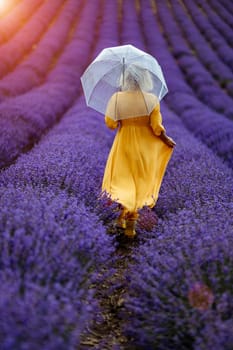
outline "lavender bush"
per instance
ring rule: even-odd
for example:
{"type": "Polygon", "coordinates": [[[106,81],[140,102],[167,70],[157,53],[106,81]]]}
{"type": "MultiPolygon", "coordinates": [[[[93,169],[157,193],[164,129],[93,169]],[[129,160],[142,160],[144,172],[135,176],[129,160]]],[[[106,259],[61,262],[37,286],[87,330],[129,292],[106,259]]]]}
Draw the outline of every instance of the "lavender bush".
{"type": "MultiPolygon", "coordinates": [[[[127,297],[123,315],[127,322],[125,329],[127,335],[131,341],[131,345],[141,349],[203,349],[210,348],[222,350],[231,348],[233,343],[231,332],[232,324],[232,271],[233,264],[231,250],[233,220],[232,172],[219,162],[214,155],[205,150],[180,126],[172,129],[175,137],[180,140],[172,161],[172,168],[166,175],[166,184],[163,188],[155,211],[159,217],[158,225],[149,232],[144,231],[140,238],[145,243],[135,251],[136,267],[134,263],[127,277],[130,282],[130,291],[127,297]],[[188,147],[191,140],[192,150],[188,147]],[[183,173],[184,163],[186,171],[183,173]]],[[[172,120],[169,110],[165,109],[169,126],[172,120]]]]}
{"type": "MultiPolygon", "coordinates": [[[[219,60],[212,50],[209,49],[208,45],[192,22],[187,19],[183,14],[183,10],[178,3],[173,3],[173,8],[181,27],[178,26],[175,19],[163,2],[158,4],[166,30],[169,32],[169,40],[173,48],[173,53],[180,63],[188,82],[193,88],[199,99],[217,111],[223,113],[232,120],[232,99],[224,92],[228,89],[228,85],[232,79],[232,74],[231,69],[227,68],[224,64],[219,64],[219,60]],[[183,31],[185,31],[185,37],[182,39],[183,31]],[[178,38],[180,45],[177,45],[177,38],[178,38]],[[198,61],[196,58],[198,54],[200,56],[198,61]]],[[[230,87],[228,91],[232,91],[230,87]]]]}
{"type": "MultiPolygon", "coordinates": [[[[132,264],[127,276],[130,286],[122,312],[122,317],[125,321],[124,329],[129,341],[128,348],[147,349],[231,349],[233,342],[231,333],[232,321],[232,256],[230,249],[232,239],[233,189],[232,171],[187,131],[184,126],[164,104],[162,110],[165,125],[175,140],[179,140],[173,157],[169,166],[155,211],[159,217],[158,224],[149,232],[144,231],[139,237],[141,244],[135,251],[134,258],[137,262],[132,264]]],[[[149,43],[151,38],[156,44],[156,39],[149,35],[150,24],[145,21],[144,32],[149,43]]],[[[131,40],[135,40],[134,34],[139,29],[132,27],[130,32],[132,36],[131,40]]],[[[133,26],[137,27],[140,23],[134,22],[133,26]]]]}
{"type": "Polygon", "coordinates": [[[86,29],[88,24],[94,28],[95,20],[91,15],[98,7],[98,1],[90,4],[86,7],[72,40],[61,56],[58,64],[49,74],[46,81],[43,85],[24,94],[8,100],[0,105],[0,121],[1,129],[0,152],[0,165],[1,167],[13,161],[20,153],[25,151],[38,141],[42,134],[58,120],[60,119],[62,114],[72,105],[79,92],[80,86],[80,75],[85,67],[85,63],[89,56],[92,37],[91,30],[89,33],[89,41],[84,39],[82,31],[86,29]],[[77,67],[77,60],[79,60],[79,64],[77,67]]]}
{"type": "Polygon", "coordinates": [[[223,6],[225,10],[229,12],[229,14],[230,16],[233,12],[232,5],[231,1],[227,0],[223,0],[222,3],[222,8],[223,6]]]}
{"type": "Polygon", "coordinates": [[[1,251],[0,261],[1,269],[0,279],[2,285],[0,302],[1,316],[1,349],[23,349],[28,348],[43,349],[72,349],[79,344],[80,333],[96,311],[97,306],[90,286],[94,279],[92,271],[97,272],[99,267],[111,254],[113,247],[97,217],[75,198],[70,197],[63,190],[56,194],[50,188],[36,189],[28,185],[22,187],[10,185],[1,189],[1,237],[0,241],[1,251]],[[102,245],[105,247],[103,252],[102,245]]]}
{"type": "Polygon", "coordinates": [[[101,179],[99,173],[94,174],[93,169],[102,145],[99,138],[99,144],[89,144],[92,138],[88,131],[86,123],[82,123],[82,119],[77,119],[76,112],[81,109],[78,104],[64,120],[62,124],[57,126],[43,141],[28,154],[22,155],[16,164],[10,167],[1,174],[1,202],[4,208],[1,212],[1,225],[2,239],[1,243],[3,280],[11,281],[10,274],[17,273],[19,277],[15,289],[7,295],[11,298],[13,294],[15,300],[10,309],[3,309],[10,303],[7,298],[3,299],[2,312],[6,317],[2,319],[3,337],[6,341],[4,349],[30,347],[34,347],[49,349],[73,349],[79,344],[80,334],[95,315],[97,306],[90,287],[96,280],[96,275],[107,261],[110,266],[111,256],[114,249],[114,245],[111,238],[106,235],[105,229],[100,222],[102,218],[93,213],[98,206],[97,192],[99,188],[98,183],[101,179]],[[34,299],[33,308],[25,310],[25,305],[34,299]],[[85,134],[75,133],[74,128],[75,122],[78,130],[82,129],[85,134]],[[89,152],[93,154],[92,160],[87,156],[89,152]],[[82,141],[82,150],[77,147],[82,141]],[[11,334],[12,326],[15,330],[15,334],[11,334]],[[41,334],[37,333],[37,328],[41,328],[41,334]],[[73,133],[73,141],[70,136],[71,129],[73,133]],[[27,323],[21,321],[27,316],[27,323]],[[64,154],[64,144],[68,145],[64,154]],[[97,151],[93,153],[93,146],[97,151]],[[28,323],[32,326],[27,329],[28,323]],[[84,203],[88,204],[89,208],[84,203]]]}
{"type": "Polygon", "coordinates": [[[219,14],[214,11],[213,12],[213,8],[209,6],[210,5],[206,2],[202,2],[199,0],[197,2],[200,7],[207,13],[208,13],[208,17],[213,26],[218,30],[224,39],[225,40],[230,44],[228,45],[232,45],[233,41],[231,33],[232,27],[227,22],[223,20],[219,14]]]}
{"type": "Polygon", "coordinates": [[[227,22],[229,26],[233,28],[231,14],[232,16],[232,6],[228,6],[233,4],[227,3],[220,3],[215,0],[216,1],[211,1],[211,5],[213,9],[219,16],[222,20],[227,22]]]}
{"type": "MultiPolygon", "coordinates": [[[[151,51],[162,63],[164,68],[167,73],[168,85],[170,88],[168,96],[165,98],[167,103],[182,120],[187,128],[193,132],[199,139],[215,151],[215,153],[227,162],[232,167],[233,154],[232,141],[232,121],[226,119],[222,114],[220,115],[203,104],[191,91],[180,71],[179,66],[182,70],[182,65],[177,65],[175,59],[169,51],[167,44],[159,31],[159,27],[152,12],[150,7],[146,1],[143,1],[142,11],[141,15],[143,20],[145,37],[148,47],[151,51]],[[156,38],[150,35],[151,28],[155,28],[157,34],[156,38]]],[[[171,25],[170,16],[169,12],[167,12],[163,2],[159,2],[157,8],[158,21],[162,20],[164,30],[171,25]]],[[[172,26],[167,32],[167,38],[175,32],[172,26]]],[[[206,95],[209,92],[207,88],[206,95]]]]}
{"type": "MultiPolygon", "coordinates": [[[[80,335],[86,326],[92,322],[97,311],[97,303],[92,285],[98,282],[102,267],[108,262],[109,266],[114,248],[113,239],[106,235],[106,230],[100,222],[104,220],[93,212],[97,210],[101,173],[92,174],[97,160],[101,156],[103,129],[94,141],[92,131],[100,121],[93,115],[89,115],[90,122],[86,123],[87,113],[82,99],[63,119],[63,123],[58,125],[30,152],[21,156],[16,163],[1,171],[1,213],[0,217],[1,237],[1,280],[5,287],[1,291],[1,349],[76,349],[80,344],[80,335]],[[93,155],[92,162],[89,155],[93,155]],[[64,149],[66,143],[68,148],[64,149]]],[[[76,62],[75,54],[81,49],[76,45],[82,34],[80,26],[75,36],[76,40],[70,44],[70,51],[61,55],[61,64],[49,79],[59,81],[62,89],[62,79],[79,79],[82,70],[75,76],[69,78],[67,67],[68,60],[76,62]]],[[[92,14],[89,10],[98,8],[98,2],[84,8],[83,25],[86,20],[90,27],[92,14]]],[[[35,100],[29,102],[42,106],[42,95],[33,93],[29,96],[35,100]]],[[[65,99],[71,99],[70,90],[66,89],[65,99]]],[[[83,41],[83,48],[89,49],[91,43],[83,41]]],[[[88,56],[84,49],[82,55],[84,64],[88,56]]],[[[18,132],[23,132],[18,123],[17,128],[18,132]]],[[[40,110],[41,115],[45,117],[45,110],[40,110]]],[[[6,132],[11,129],[4,123],[6,132]]],[[[101,171],[104,166],[104,158],[102,158],[101,171]]],[[[63,80],[63,92],[67,85],[63,80]]],[[[55,113],[51,103],[51,113],[55,113]]],[[[24,127],[28,127],[29,117],[24,127]]],[[[104,25],[109,25],[109,21],[105,21],[104,25]]],[[[44,90],[48,91],[48,83],[44,90]]],[[[41,121],[37,116],[36,122],[41,121]]],[[[51,100],[51,93],[47,101],[51,100]]]]}
{"type": "Polygon", "coordinates": [[[204,16],[203,16],[199,7],[193,2],[189,0],[185,0],[185,4],[187,8],[187,10],[191,12],[192,19],[195,23],[197,27],[200,31],[205,37],[208,43],[210,43],[213,49],[216,50],[220,57],[223,62],[224,62],[232,68],[233,66],[233,56],[232,51],[220,34],[211,24],[210,22],[205,20],[204,16]]]}

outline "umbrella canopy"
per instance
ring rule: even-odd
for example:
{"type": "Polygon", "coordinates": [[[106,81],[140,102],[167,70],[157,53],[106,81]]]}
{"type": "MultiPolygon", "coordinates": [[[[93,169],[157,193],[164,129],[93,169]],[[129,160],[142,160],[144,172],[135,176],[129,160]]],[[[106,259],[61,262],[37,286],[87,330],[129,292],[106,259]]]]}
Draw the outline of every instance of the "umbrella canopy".
{"type": "Polygon", "coordinates": [[[147,53],[131,45],[123,45],[114,47],[106,48],[102,51],[88,67],[82,76],[81,81],[87,105],[105,115],[106,114],[114,120],[115,120],[150,114],[154,107],[165,95],[168,91],[162,70],[156,59],[147,53]],[[124,108],[119,111],[118,104],[129,105],[129,101],[135,101],[135,97],[139,104],[137,108],[124,108]]]}

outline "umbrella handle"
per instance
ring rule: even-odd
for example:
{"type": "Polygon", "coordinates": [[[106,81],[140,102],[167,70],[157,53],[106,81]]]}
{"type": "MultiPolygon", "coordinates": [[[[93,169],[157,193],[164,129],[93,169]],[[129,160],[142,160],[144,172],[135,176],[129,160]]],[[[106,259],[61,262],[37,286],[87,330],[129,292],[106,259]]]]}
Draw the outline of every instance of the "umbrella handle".
{"type": "Polygon", "coordinates": [[[125,83],[125,57],[123,57],[123,87],[125,83]]]}

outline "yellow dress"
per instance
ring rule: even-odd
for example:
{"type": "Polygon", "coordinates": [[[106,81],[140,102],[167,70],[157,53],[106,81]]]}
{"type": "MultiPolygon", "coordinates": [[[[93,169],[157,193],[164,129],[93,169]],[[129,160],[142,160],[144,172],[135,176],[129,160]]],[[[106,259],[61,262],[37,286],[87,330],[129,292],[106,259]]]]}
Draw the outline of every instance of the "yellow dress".
{"type": "Polygon", "coordinates": [[[106,125],[111,129],[115,129],[119,127],[109,154],[105,169],[102,185],[102,191],[110,195],[111,199],[121,204],[130,212],[135,212],[144,206],[153,207],[156,203],[164,174],[168,163],[172,154],[173,148],[169,147],[158,137],[165,128],[163,128],[159,102],[150,115],[146,116],[134,117],[117,121],[115,121],[106,115],[105,118],[106,125]]]}

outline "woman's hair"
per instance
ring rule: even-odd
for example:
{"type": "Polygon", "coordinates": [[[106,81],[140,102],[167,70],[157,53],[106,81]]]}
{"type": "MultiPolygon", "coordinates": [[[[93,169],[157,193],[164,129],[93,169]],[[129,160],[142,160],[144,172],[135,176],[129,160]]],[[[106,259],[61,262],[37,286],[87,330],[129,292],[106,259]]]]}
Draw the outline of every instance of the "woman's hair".
{"type": "Polygon", "coordinates": [[[135,65],[129,65],[122,73],[120,79],[120,85],[122,90],[135,90],[148,91],[146,92],[151,91],[153,87],[153,83],[150,72],[135,65]]]}

